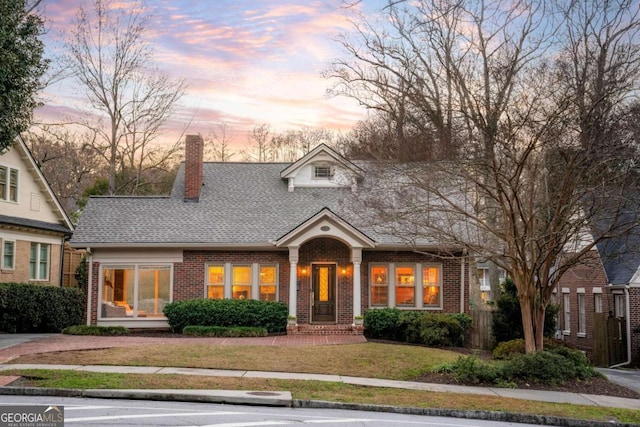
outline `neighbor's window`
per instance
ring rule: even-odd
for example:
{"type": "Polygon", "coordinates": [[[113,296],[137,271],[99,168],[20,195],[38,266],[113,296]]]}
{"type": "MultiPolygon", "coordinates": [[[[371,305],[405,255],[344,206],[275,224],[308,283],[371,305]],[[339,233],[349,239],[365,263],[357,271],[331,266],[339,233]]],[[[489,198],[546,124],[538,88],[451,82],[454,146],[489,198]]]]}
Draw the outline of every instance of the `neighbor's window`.
{"type": "Polygon", "coordinates": [[[207,297],[210,299],[224,299],[224,265],[208,265],[208,270],[207,297]]]}
{"type": "Polygon", "coordinates": [[[388,266],[372,266],[371,269],[370,279],[371,297],[371,306],[387,306],[388,302],[388,266]]]}
{"type": "Polygon", "coordinates": [[[594,294],[594,309],[595,313],[601,313],[603,312],[602,301],[602,294],[594,294]]]}
{"type": "Polygon", "coordinates": [[[30,280],[39,280],[46,281],[49,277],[49,267],[50,245],[41,243],[31,243],[30,250],[29,275],[30,280]]]}
{"type": "Polygon", "coordinates": [[[585,295],[581,292],[578,296],[578,334],[582,334],[582,335],[586,334],[586,316],[585,299],[585,295]]]}
{"type": "Polygon", "coordinates": [[[396,304],[399,306],[415,306],[415,271],[413,266],[398,266],[396,269],[396,304]]]}
{"type": "Polygon", "coordinates": [[[615,317],[618,318],[624,318],[625,316],[625,299],[623,294],[616,294],[614,295],[614,299],[615,317]]]}
{"type": "Polygon", "coordinates": [[[268,265],[260,265],[259,276],[259,292],[260,300],[265,301],[276,301],[276,267],[268,265]]]}
{"type": "Polygon", "coordinates": [[[314,177],[317,178],[330,178],[332,174],[331,173],[331,167],[329,166],[315,166],[314,171],[314,177]]]}
{"type": "Polygon", "coordinates": [[[423,304],[426,306],[440,306],[440,285],[439,268],[431,266],[432,267],[423,267],[422,271],[423,291],[423,304]]]}
{"type": "Polygon", "coordinates": [[[2,266],[2,269],[13,270],[15,267],[15,241],[8,241],[4,240],[3,243],[2,266]]]}
{"type": "Polygon", "coordinates": [[[18,170],[14,169],[4,166],[0,166],[0,200],[5,200],[15,202],[17,202],[18,190],[18,170]]]}
{"type": "Polygon", "coordinates": [[[251,299],[251,283],[252,269],[250,265],[244,266],[233,266],[232,287],[232,299],[251,299]]]}
{"type": "Polygon", "coordinates": [[[563,296],[563,301],[564,323],[564,331],[566,332],[570,332],[571,321],[570,316],[570,294],[568,293],[564,293],[563,296]]]}
{"type": "Polygon", "coordinates": [[[104,266],[102,271],[101,318],[136,318],[163,317],[163,309],[171,300],[171,267],[167,265],[156,266],[152,265],[121,265],[117,266],[104,266]]]}

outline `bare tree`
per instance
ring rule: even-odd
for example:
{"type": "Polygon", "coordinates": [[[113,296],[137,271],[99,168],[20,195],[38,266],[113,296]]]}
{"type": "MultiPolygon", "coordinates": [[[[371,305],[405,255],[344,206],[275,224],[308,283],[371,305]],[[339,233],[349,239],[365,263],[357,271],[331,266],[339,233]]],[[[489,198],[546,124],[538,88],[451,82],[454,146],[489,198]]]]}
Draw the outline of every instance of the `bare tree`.
{"type": "Polygon", "coordinates": [[[104,172],[104,163],[92,147],[92,139],[96,136],[90,132],[80,135],[71,133],[67,130],[54,127],[44,126],[39,132],[31,131],[25,135],[25,140],[36,161],[67,213],[72,214],[78,209],[77,202],[84,190],[93,184],[96,178],[104,172]]]}
{"type": "Polygon", "coordinates": [[[252,131],[248,136],[249,148],[242,150],[242,155],[246,161],[266,162],[270,135],[270,128],[268,124],[262,124],[262,125],[254,127],[252,131]]]}
{"type": "Polygon", "coordinates": [[[144,4],[138,2],[135,7],[119,8],[117,3],[111,0],[95,0],[91,10],[81,6],[76,17],[75,25],[66,44],[68,52],[65,62],[79,84],[85,91],[91,106],[98,115],[106,118],[107,126],[86,121],[85,125],[95,130],[98,135],[94,147],[102,154],[109,165],[109,191],[112,195],[119,191],[137,193],[141,185],[140,174],[143,168],[161,167],[177,153],[178,142],[162,153],[151,146],[161,133],[164,125],[185,91],[185,81],[171,81],[166,75],[151,67],[152,52],[144,33],[150,17],[144,14],[144,4]],[[132,178],[125,181],[125,187],[120,189],[115,185],[118,169],[131,169],[132,178]]]}
{"type": "MultiPolygon", "coordinates": [[[[452,156],[434,156],[432,162],[392,166],[396,174],[384,174],[394,185],[380,185],[363,196],[367,203],[378,207],[378,227],[414,242],[433,238],[461,247],[471,255],[482,256],[507,271],[518,289],[527,353],[543,348],[544,313],[558,281],[571,267],[588,259],[598,241],[628,230],[631,225],[614,220],[628,205],[627,192],[638,184],[633,162],[621,162],[620,151],[600,144],[596,152],[580,143],[593,137],[584,135],[585,126],[577,126],[571,105],[580,99],[574,85],[562,84],[565,77],[548,57],[562,58],[568,47],[589,53],[576,58],[585,62],[600,58],[605,69],[619,69],[621,55],[594,55],[596,46],[619,40],[616,50],[632,55],[623,60],[629,67],[612,86],[621,90],[600,92],[598,103],[620,106],[633,80],[638,63],[632,40],[620,34],[633,35],[640,23],[633,15],[637,12],[628,1],[605,2],[612,15],[625,18],[590,22],[580,27],[590,41],[592,33],[601,35],[600,41],[580,47],[565,35],[581,21],[553,21],[557,16],[582,16],[561,2],[526,0],[508,1],[424,0],[413,2],[389,2],[383,11],[383,24],[364,23],[356,26],[356,40],[342,40],[351,61],[338,61],[332,73],[340,93],[353,96],[372,109],[386,111],[397,124],[399,111],[423,128],[432,130],[432,144],[460,143],[452,156]],[[390,92],[398,101],[394,110],[387,107],[390,92]],[[395,191],[397,197],[383,197],[379,191],[395,191]],[[600,227],[594,239],[588,232],[597,223],[600,227]]],[[[576,8],[583,2],[570,2],[576,8]]],[[[584,112],[597,106],[592,103],[584,112]]],[[[595,63],[584,65],[589,70],[595,63]]]]}
{"type": "Polygon", "coordinates": [[[231,143],[235,136],[235,133],[229,125],[225,122],[220,122],[216,126],[204,140],[205,144],[205,150],[214,161],[227,162],[236,154],[231,149],[231,143]]]}

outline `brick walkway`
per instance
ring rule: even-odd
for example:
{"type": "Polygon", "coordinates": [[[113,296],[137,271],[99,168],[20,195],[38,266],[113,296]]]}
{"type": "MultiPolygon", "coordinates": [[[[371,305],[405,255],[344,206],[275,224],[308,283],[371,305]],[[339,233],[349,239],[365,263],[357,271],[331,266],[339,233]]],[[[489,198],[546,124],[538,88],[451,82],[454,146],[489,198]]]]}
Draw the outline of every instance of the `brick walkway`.
{"type": "Polygon", "coordinates": [[[73,350],[80,350],[147,345],[190,343],[188,344],[237,345],[291,346],[335,345],[363,343],[367,340],[361,335],[285,335],[265,337],[245,338],[185,338],[128,336],[122,337],[78,336],[60,334],[19,344],[0,350],[0,363],[5,363],[21,355],[73,350]]]}

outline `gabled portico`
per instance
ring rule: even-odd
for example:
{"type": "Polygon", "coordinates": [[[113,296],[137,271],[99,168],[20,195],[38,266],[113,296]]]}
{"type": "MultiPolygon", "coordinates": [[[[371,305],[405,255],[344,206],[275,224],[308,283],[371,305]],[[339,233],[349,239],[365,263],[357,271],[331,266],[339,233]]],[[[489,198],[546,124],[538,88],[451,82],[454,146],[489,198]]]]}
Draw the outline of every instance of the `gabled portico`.
{"type": "MultiPolygon", "coordinates": [[[[306,243],[314,239],[328,238],[336,240],[349,247],[349,260],[352,264],[353,296],[351,322],[353,322],[353,317],[362,315],[361,299],[362,293],[361,275],[362,249],[375,248],[376,242],[345,221],[329,209],[325,208],[283,236],[275,242],[276,247],[289,248],[290,273],[289,304],[289,316],[297,316],[298,297],[301,290],[299,286],[298,264],[300,259],[300,248],[306,243]]],[[[326,262],[322,265],[330,265],[325,258],[321,258],[326,262]]],[[[326,272],[320,270],[322,274],[326,276],[326,272]]],[[[336,324],[340,322],[336,318],[336,324]]],[[[328,290],[327,295],[331,294],[328,290]]]]}

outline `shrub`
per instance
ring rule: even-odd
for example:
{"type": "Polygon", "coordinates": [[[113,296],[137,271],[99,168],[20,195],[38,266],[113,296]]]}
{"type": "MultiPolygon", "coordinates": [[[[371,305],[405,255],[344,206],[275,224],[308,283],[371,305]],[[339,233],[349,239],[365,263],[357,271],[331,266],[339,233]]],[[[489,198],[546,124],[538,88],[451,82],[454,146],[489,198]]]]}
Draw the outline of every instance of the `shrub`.
{"type": "Polygon", "coordinates": [[[385,339],[397,341],[404,340],[400,338],[402,335],[400,332],[400,317],[402,313],[399,309],[393,308],[387,308],[383,309],[375,309],[369,310],[365,313],[364,318],[363,325],[365,329],[364,333],[366,337],[376,339],[385,339]]]}
{"type": "Polygon", "coordinates": [[[432,346],[460,346],[464,344],[464,334],[471,325],[471,317],[463,313],[452,314],[411,311],[402,311],[395,308],[389,309],[379,309],[367,311],[364,318],[365,335],[369,338],[376,338],[407,342],[432,346]]]}
{"type": "Polygon", "coordinates": [[[225,300],[195,299],[194,300],[178,301],[168,304],[163,308],[169,324],[174,331],[183,331],[186,326],[220,326],[224,327],[239,326],[259,327],[264,328],[270,333],[286,331],[288,311],[288,307],[285,303],[251,300],[225,300]]]}
{"type": "Polygon", "coordinates": [[[77,335],[107,336],[117,336],[130,334],[127,328],[120,326],[105,326],[83,325],[74,325],[66,328],[62,330],[62,334],[77,335]]]}
{"type": "Polygon", "coordinates": [[[183,329],[182,334],[190,336],[219,337],[263,337],[268,335],[268,329],[256,327],[231,327],[209,326],[188,326],[183,329]]]}
{"type": "MultiPolygon", "coordinates": [[[[516,339],[499,343],[493,351],[492,355],[496,359],[509,359],[518,354],[525,354],[525,346],[524,339],[516,339]]],[[[567,347],[563,344],[550,338],[544,338],[544,350],[551,350],[560,347],[567,347]]]]}
{"type": "Polygon", "coordinates": [[[474,355],[470,356],[461,356],[448,368],[456,381],[466,384],[489,384],[501,381],[501,373],[499,368],[494,365],[484,362],[474,355]]]}
{"type": "Polygon", "coordinates": [[[15,283],[0,284],[0,330],[12,333],[45,332],[59,332],[66,327],[82,323],[84,319],[84,313],[86,300],[84,295],[79,289],[15,283]]]}
{"type": "Polygon", "coordinates": [[[503,368],[503,373],[504,377],[512,380],[522,380],[532,382],[540,382],[554,384],[562,383],[568,380],[584,380],[597,376],[596,372],[590,365],[586,357],[580,351],[563,347],[558,347],[553,349],[541,351],[529,354],[516,355],[506,362],[503,368]]]}

